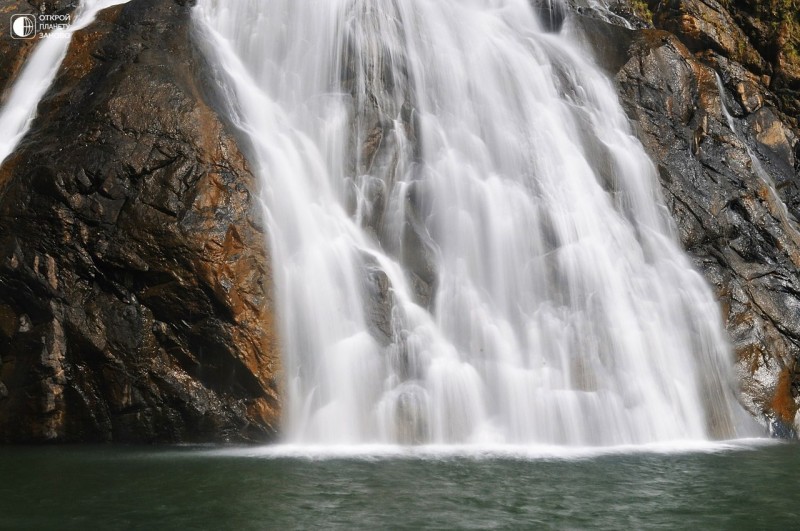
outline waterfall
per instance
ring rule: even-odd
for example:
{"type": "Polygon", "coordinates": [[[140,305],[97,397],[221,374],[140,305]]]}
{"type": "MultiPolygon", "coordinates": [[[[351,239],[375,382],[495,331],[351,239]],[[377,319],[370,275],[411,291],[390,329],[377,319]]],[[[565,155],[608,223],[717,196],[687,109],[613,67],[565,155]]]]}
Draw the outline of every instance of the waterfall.
{"type": "Polygon", "coordinates": [[[35,116],[38,104],[52,84],[66,55],[73,33],[84,28],[93,22],[97,14],[106,8],[125,3],[130,0],[84,0],[71,16],[72,24],[65,28],[56,29],[39,41],[18,77],[4,96],[0,110],[0,164],[12,153],[28,130],[35,116]]]}
{"type": "Polygon", "coordinates": [[[290,442],[326,444],[385,443],[485,443],[607,445],[736,436],[739,409],[732,386],[732,358],[713,293],[680,250],[658,191],[655,169],[631,131],[613,88],[567,28],[555,34],[539,22],[527,0],[200,0],[194,11],[198,38],[216,69],[220,89],[258,175],[272,254],[285,375],[285,435],[290,442]]]}

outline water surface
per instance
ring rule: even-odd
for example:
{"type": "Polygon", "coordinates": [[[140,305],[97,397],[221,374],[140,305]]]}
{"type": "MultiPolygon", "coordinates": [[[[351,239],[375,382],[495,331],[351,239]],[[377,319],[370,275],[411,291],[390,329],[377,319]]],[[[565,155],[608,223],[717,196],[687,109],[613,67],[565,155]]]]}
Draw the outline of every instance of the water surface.
{"type": "Polygon", "coordinates": [[[554,449],[490,451],[376,449],[365,455],[274,447],[265,449],[72,447],[68,448],[3,448],[0,458],[0,529],[379,529],[456,529],[564,528],[577,529],[674,529],[680,527],[702,529],[790,529],[800,521],[799,491],[800,447],[796,444],[759,444],[690,448],[651,447],[650,451],[597,453],[554,449]]]}

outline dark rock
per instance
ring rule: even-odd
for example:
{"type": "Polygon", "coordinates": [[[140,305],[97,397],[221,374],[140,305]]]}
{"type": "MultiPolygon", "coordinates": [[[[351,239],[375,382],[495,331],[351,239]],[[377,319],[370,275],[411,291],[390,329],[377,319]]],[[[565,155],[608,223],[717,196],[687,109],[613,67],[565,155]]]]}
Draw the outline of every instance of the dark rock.
{"type": "Polygon", "coordinates": [[[211,77],[199,53],[191,46],[189,8],[182,2],[138,0],[105,11],[92,26],[76,34],[53,87],[39,106],[39,117],[18,149],[0,169],[0,371],[5,396],[0,402],[0,441],[157,441],[266,440],[274,435],[278,418],[279,360],[272,316],[271,276],[264,235],[252,195],[257,185],[228,128],[211,106],[199,80],[211,77]]]}
{"type": "MultiPolygon", "coordinates": [[[[640,30],[628,49],[630,59],[616,74],[623,103],[636,128],[636,132],[657,165],[665,200],[675,219],[681,241],[718,294],[738,359],[737,368],[743,391],[743,404],[767,427],[774,426],[774,418],[791,427],[798,409],[800,338],[800,234],[796,217],[797,175],[792,169],[797,141],[768,88],[762,86],[756,73],[743,74],[743,67],[706,49],[695,55],[674,34],[657,30],[640,30]],[[729,128],[723,105],[728,106],[734,115],[735,129],[729,128]],[[714,68],[718,68],[727,88],[720,94],[714,68]],[[745,76],[750,85],[737,92],[736,88],[745,76]]],[[[690,39],[691,45],[717,48],[716,44],[690,39]]],[[[628,40],[630,35],[623,31],[619,39],[628,40]]]]}
{"type": "Polygon", "coordinates": [[[392,343],[393,335],[392,310],[394,306],[394,300],[391,283],[387,275],[373,259],[365,258],[365,281],[366,315],[371,332],[384,346],[392,343]]]}
{"type": "Polygon", "coordinates": [[[428,233],[423,221],[425,216],[421,211],[422,206],[419,198],[422,194],[419,189],[421,182],[414,182],[407,190],[405,201],[406,220],[401,236],[401,242],[400,259],[405,269],[410,275],[416,301],[420,305],[429,309],[433,308],[435,292],[438,286],[438,274],[436,256],[436,246],[428,233]]]}
{"type": "Polygon", "coordinates": [[[540,22],[545,30],[551,32],[559,32],[563,26],[567,13],[564,4],[557,0],[531,0],[531,6],[540,22]]]}
{"type": "Polygon", "coordinates": [[[627,63],[630,58],[629,49],[633,40],[637,34],[635,30],[613,25],[595,17],[579,15],[574,18],[582,31],[582,35],[592,50],[597,61],[606,71],[614,75],[627,63]]]}
{"type": "Polygon", "coordinates": [[[790,425],[780,420],[775,419],[771,421],[769,429],[770,434],[772,437],[786,439],[793,439],[797,437],[796,430],[790,425]]]}

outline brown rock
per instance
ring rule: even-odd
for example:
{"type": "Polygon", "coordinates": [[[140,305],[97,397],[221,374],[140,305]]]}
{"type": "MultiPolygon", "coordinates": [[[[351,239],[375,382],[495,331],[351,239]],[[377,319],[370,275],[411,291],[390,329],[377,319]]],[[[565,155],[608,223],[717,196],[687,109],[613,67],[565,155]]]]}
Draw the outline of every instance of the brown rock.
{"type": "Polygon", "coordinates": [[[796,135],[800,133],[797,119],[800,114],[800,22],[798,18],[800,6],[796,0],[734,0],[726,3],[728,11],[758,51],[770,64],[772,74],[762,81],[763,85],[770,88],[777,96],[780,110],[788,117],[787,123],[794,129],[796,135]]]}
{"type": "Polygon", "coordinates": [[[675,34],[694,52],[710,49],[745,65],[758,72],[768,73],[768,64],[753,47],[747,36],[735,23],[728,11],[717,0],[669,0],[657,3],[654,19],[655,26],[675,34]]]}
{"type": "Polygon", "coordinates": [[[747,113],[752,113],[759,109],[763,106],[763,99],[756,85],[752,83],[742,81],[736,85],[736,93],[738,97],[737,99],[747,113]]]}
{"type": "Polygon", "coordinates": [[[793,145],[797,142],[792,132],[770,108],[762,108],[748,119],[749,125],[754,134],[756,140],[762,148],[769,151],[771,158],[785,166],[785,172],[790,174],[795,165],[795,159],[793,145]]]}
{"type": "Polygon", "coordinates": [[[79,32],[28,136],[0,171],[0,373],[5,397],[0,402],[0,441],[264,441],[275,435],[279,412],[278,386],[280,366],[272,312],[271,271],[254,194],[258,188],[229,128],[210,105],[202,81],[212,76],[190,40],[189,8],[181,2],[140,0],[105,11],[91,27],[79,32]]]}

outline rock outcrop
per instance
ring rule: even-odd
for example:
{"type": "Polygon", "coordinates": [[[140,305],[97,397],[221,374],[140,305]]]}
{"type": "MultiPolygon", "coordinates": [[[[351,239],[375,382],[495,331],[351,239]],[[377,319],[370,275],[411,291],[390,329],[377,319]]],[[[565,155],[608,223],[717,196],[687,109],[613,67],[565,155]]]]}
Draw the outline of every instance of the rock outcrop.
{"type": "Polygon", "coordinates": [[[216,113],[204,88],[210,76],[200,54],[192,46],[189,6],[184,1],[138,0],[104,11],[93,25],[75,35],[55,83],[42,102],[32,129],[0,172],[0,442],[83,441],[165,442],[178,441],[263,441],[274,436],[279,412],[278,389],[279,359],[272,314],[271,274],[256,196],[255,181],[228,125],[216,113]]]}
{"type": "MultiPolygon", "coordinates": [[[[677,0],[649,3],[650,15],[633,21],[638,30],[614,26],[603,21],[582,19],[599,57],[617,81],[621,98],[640,138],[657,165],[665,200],[676,222],[681,241],[718,294],[736,355],[743,402],[749,411],[777,436],[793,437],[800,427],[800,257],[799,155],[796,84],[790,43],[770,48],[767,37],[758,38],[760,25],[744,23],[748,11],[770,16],[767,12],[741,2],[720,3],[714,0],[677,0]],[[657,27],[646,28],[649,17],[657,27]]],[[[763,25],[777,28],[786,23],[783,11],[775,10],[772,21],[761,19],[763,25]]],[[[629,15],[643,6],[629,6],[618,11],[629,15]]]]}

